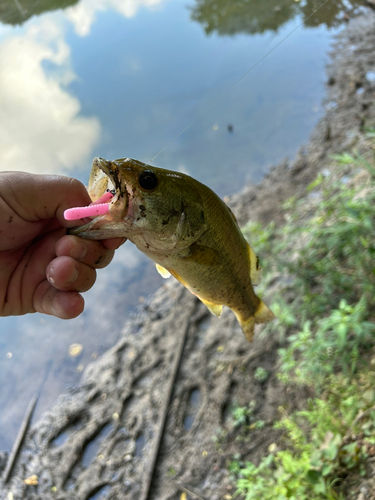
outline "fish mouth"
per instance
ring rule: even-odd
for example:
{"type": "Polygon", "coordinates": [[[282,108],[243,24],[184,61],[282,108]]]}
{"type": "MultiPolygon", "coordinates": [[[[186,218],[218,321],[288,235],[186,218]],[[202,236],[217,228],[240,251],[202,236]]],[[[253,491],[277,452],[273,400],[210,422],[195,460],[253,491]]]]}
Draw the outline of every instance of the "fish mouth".
{"type": "Polygon", "coordinates": [[[115,195],[108,204],[108,213],[88,219],[81,219],[86,222],[85,224],[68,229],[68,234],[75,235],[88,239],[102,239],[116,237],[125,237],[129,229],[129,225],[126,219],[129,207],[129,201],[132,197],[131,189],[127,186],[124,178],[117,163],[98,157],[94,159],[89,181],[88,192],[93,202],[101,198],[106,191],[110,192],[115,195]]]}

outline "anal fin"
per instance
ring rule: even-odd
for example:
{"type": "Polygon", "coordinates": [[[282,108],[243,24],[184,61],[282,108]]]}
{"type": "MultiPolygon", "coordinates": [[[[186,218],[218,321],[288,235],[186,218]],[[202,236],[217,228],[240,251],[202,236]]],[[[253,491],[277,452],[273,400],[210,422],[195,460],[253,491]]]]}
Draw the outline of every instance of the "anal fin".
{"type": "Polygon", "coordinates": [[[211,302],[205,300],[199,297],[198,297],[201,301],[209,310],[212,314],[218,317],[220,317],[222,313],[222,305],[218,305],[211,302]]]}

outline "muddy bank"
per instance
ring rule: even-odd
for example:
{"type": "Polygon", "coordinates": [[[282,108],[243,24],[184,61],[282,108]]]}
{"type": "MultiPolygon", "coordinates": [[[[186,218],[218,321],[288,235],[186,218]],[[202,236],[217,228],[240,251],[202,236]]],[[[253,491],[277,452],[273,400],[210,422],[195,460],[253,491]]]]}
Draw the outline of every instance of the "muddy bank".
{"type": "MultiPolygon", "coordinates": [[[[279,436],[272,426],[280,405],[292,409],[303,405],[306,394],[286,390],[275,376],[279,341],[277,336],[263,338],[259,329],[253,345],[246,342],[233,314],[227,309],[220,320],[211,316],[203,305],[177,283],[171,281],[158,291],[130,322],[124,325],[122,338],[114,347],[85,370],[81,385],[68,391],[29,431],[11,480],[1,488],[0,499],[33,499],[84,500],[105,498],[113,500],[130,499],[178,500],[186,492],[186,499],[229,500],[234,492],[225,466],[234,454],[240,453],[244,460],[256,461],[279,436]],[[186,342],[173,391],[157,466],[151,478],[148,474],[176,354],[186,333],[186,342]],[[254,429],[248,436],[241,436],[233,424],[230,410],[234,405],[247,406],[252,401],[254,420],[264,421],[264,428],[254,429]],[[254,375],[259,366],[268,372],[268,378],[262,381],[254,375]],[[36,474],[38,484],[28,485],[23,480],[36,474]],[[149,477],[152,482],[149,496],[144,492],[149,477]]],[[[337,38],[327,73],[326,114],[317,127],[309,143],[292,163],[285,161],[274,169],[258,186],[246,186],[243,191],[227,200],[242,225],[250,219],[265,223],[272,220],[282,224],[281,203],[293,195],[303,195],[306,187],[322,169],[329,168],[331,154],[341,152],[355,146],[366,127],[375,124],[375,14],[369,9],[367,16],[353,20],[337,38]]],[[[279,286],[277,277],[265,299],[268,303],[279,286]]],[[[0,458],[0,468],[5,466],[6,457],[0,458]]]]}

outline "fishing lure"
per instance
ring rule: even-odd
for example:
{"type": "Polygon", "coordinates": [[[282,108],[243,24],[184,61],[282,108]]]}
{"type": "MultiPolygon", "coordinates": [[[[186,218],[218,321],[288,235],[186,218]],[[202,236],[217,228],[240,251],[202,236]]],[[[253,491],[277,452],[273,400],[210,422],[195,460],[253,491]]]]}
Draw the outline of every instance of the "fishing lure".
{"type": "Polygon", "coordinates": [[[85,207],[76,207],[68,209],[64,211],[64,218],[69,221],[82,219],[86,217],[94,217],[107,214],[109,210],[109,201],[113,198],[113,194],[109,191],[106,192],[97,200],[93,202],[89,205],[85,207]]]}

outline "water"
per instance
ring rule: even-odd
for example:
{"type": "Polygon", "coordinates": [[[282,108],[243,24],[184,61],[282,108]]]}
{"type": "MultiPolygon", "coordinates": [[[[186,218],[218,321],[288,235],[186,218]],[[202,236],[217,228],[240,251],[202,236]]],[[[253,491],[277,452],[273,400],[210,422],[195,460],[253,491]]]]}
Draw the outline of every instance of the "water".
{"type": "MultiPolygon", "coordinates": [[[[315,3],[286,0],[252,1],[230,0],[9,0],[0,2],[0,162],[4,170],[23,170],[38,173],[63,173],[87,182],[92,158],[98,155],[110,159],[128,156],[147,162],[205,110],[204,114],[157,157],[154,164],[188,173],[209,185],[222,196],[236,191],[247,181],[257,182],[272,164],[294,154],[307,139],[322,112],[321,102],[324,95],[325,65],[332,35],[339,27],[344,15],[341,2],[332,0],[286,40],[234,88],[221,94],[307,17],[315,3]]],[[[78,382],[83,368],[117,340],[125,320],[143,299],[161,285],[162,281],[152,265],[128,242],[117,254],[111,266],[99,272],[96,286],[85,294],[86,312],[75,320],[64,321],[38,314],[12,318],[1,318],[0,355],[0,449],[10,449],[30,398],[35,391],[41,392],[35,417],[51,405],[67,386],[78,382]],[[80,359],[69,359],[68,348],[74,341],[85,346],[80,359]]],[[[358,5],[353,2],[345,5],[349,12],[358,5]]]]}

